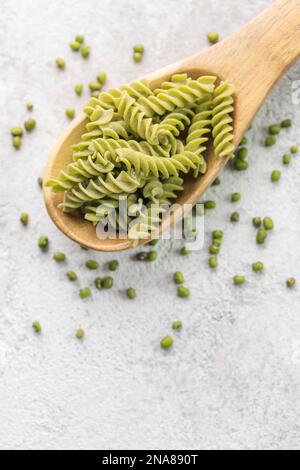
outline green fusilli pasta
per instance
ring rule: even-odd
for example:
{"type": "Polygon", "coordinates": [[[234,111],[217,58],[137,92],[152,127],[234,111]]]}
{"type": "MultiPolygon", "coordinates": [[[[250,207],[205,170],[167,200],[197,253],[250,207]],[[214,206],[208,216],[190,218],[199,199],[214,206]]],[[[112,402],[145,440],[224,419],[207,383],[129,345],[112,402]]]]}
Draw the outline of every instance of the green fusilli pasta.
{"type": "Polygon", "coordinates": [[[138,80],[130,84],[104,92],[90,99],[84,109],[88,119],[86,129],[79,142],[72,146],[72,162],[45,184],[55,192],[64,192],[64,200],[58,207],[67,213],[78,212],[87,221],[104,230],[111,228],[122,234],[124,230],[135,243],[157,232],[163,216],[184,189],[184,175],[192,173],[195,178],[207,171],[206,154],[211,136],[216,155],[227,158],[234,152],[233,136],[234,86],[226,82],[216,86],[217,76],[204,76],[194,79],[183,73],[174,75],[168,81],[161,83],[160,88],[152,89],[147,80],[138,80]]]}
{"type": "Polygon", "coordinates": [[[147,155],[143,153],[134,151],[130,149],[117,150],[118,157],[117,162],[124,164],[128,173],[134,170],[135,174],[145,177],[152,176],[168,178],[171,176],[179,176],[180,172],[187,174],[191,169],[195,170],[198,164],[204,164],[204,158],[199,156],[192,152],[185,151],[181,153],[168,158],[164,158],[147,155]]]}
{"type": "Polygon", "coordinates": [[[232,127],[233,119],[232,114],[234,110],[234,101],[233,96],[235,89],[233,85],[226,82],[222,82],[221,85],[216,88],[214,92],[213,103],[213,113],[212,122],[215,153],[221,157],[233,158],[234,149],[233,138],[234,140],[233,131],[233,125],[232,127]]]}
{"type": "Polygon", "coordinates": [[[123,170],[116,178],[111,172],[105,177],[99,176],[95,179],[90,180],[87,185],[80,183],[73,188],[70,193],[66,193],[64,202],[59,207],[65,211],[68,212],[83,206],[86,202],[97,201],[109,197],[118,199],[118,196],[134,193],[144,185],[144,178],[139,179],[123,170]]]}
{"type": "Polygon", "coordinates": [[[129,238],[135,241],[135,245],[137,245],[140,239],[146,239],[149,237],[149,233],[153,235],[157,233],[161,219],[161,215],[166,211],[161,207],[156,205],[149,208],[142,205],[143,201],[141,200],[136,204],[131,207],[129,213],[133,218],[129,225],[128,234],[129,238]]]}
{"type": "Polygon", "coordinates": [[[143,198],[155,204],[160,204],[164,206],[170,206],[170,199],[176,199],[179,195],[176,193],[183,191],[183,186],[184,180],[179,177],[172,177],[168,179],[162,181],[158,178],[153,177],[148,179],[143,189],[143,198]]]}
{"type": "MultiPolygon", "coordinates": [[[[189,129],[186,141],[185,151],[193,152],[197,155],[202,157],[207,148],[207,144],[209,140],[209,135],[211,131],[212,111],[212,104],[211,100],[205,100],[203,103],[197,106],[193,120],[191,125],[189,129]]],[[[205,173],[206,169],[206,163],[203,157],[204,160],[198,165],[194,171],[194,178],[198,177],[200,173],[205,173]]]]}
{"type": "Polygon", "coordinates": [[[85,113],[89,116],[96,110],[99,108],[106,110],[111,109],[116,110],[115,102],[114,100],[121,97],[123,91],[126,91],[129,95],[135,99],[139,99],[140,97],[149,96],[153,94],[148,81],[144,79],[145,80],[141,80],[133,82],[129,85],[124,85],[118,90],[112,89],[107,92],[100,93],[98,98],[92,97],[88,102],[84,109],[85,113]]]}
{"type": "Polygon", "coordinates": [[[170,156],[171,145],[167,146],[152,145],[145,141],[128,140],[128,141],[119,139],[118,141],[110,139],[98,139],[93,141],[90,147],[91,150],[99,152],[102,156],[109,154],[109,157],[115,160],[117,156],[117,150],[124,148],[130,149],[147,154],[147,155],[167,157],[170,156]]]}
{"type": "Polygon", "coordinates": [[[87,160],[81,159],[76,162],[69,165],[66,170],[61,170],[57,180],[51,180],[46,183],[46,186],[51,187],[54,192],[59,192],[69,190],[77,184],[104,174],[110,173],[114,168],[114,164],[110,161],[103,157],[98,153],[95,152],[94,154],[89,156],[87,160]]]}
{"type": "Polygon", "coordinates": [[[139,106],[144,112],[146,116],[151,117],[155,114],[162,116],[168,112],[172,112],[177,108],[182,108],[191,105],[195,105],[198,100],[202,99],[206,96],[212,94],[214,90],[214,84],[216,80],[216,77],[210,76],[202,77],[197,80],[191,80],[186,83],[182,83],[176,87],[172,87],[166,90],[162,89],[154,96],[140,98],[137,102],[139,106]]]}
{"type": "Polygon", "coordinates": [[[129,96],[128,92],[124,92],[118,100],[115,100],[117,104],[118,111],[123,118],[126,124],[141,138],[147,140],[150,144],[159,145],[158,134],[159,124],[154,124],[151,118],[147,118],[145,113],[137,105],[135,99],[129,96]]]}
{"type": "Polygon", "coordinates": [[[158,129],[158,139],[161,141],[164,136],[168,142],[173,140],[177,137],[190,125],[195,113],[192,109],[188,108],[183,108],[174,111],[166,116],[161,122],[158,129]]]}

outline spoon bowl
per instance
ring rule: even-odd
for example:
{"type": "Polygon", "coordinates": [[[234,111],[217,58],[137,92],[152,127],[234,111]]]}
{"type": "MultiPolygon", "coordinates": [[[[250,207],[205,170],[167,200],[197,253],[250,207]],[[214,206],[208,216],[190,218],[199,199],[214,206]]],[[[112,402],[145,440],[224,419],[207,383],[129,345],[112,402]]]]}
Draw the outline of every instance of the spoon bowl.
{"type": "MultiPolygon", "coordinates": [[[[278,0],[275,4],[238,32],[226,40],[198,54],[166,67],[143,78],[147,78],[153,89],[159,87],[161,83],[169,79],[173,74],[184,73],[195,79],[203,75],[216,75],[218,79],[232,82],[236,89],[234,124],[234,144],[238,145],[273,86],[300,55],[300,0],[278,0]]],[[[120,238],[114,239],[101,239],[97,237],[96,230],[92,224],[79,217],[65,213],[56,207],[63,201],[63,194],[52,193],[51,188],[44,187],[45,204],[52,220],[63,233],[77,243],[93,250],[110,252],[126,250],[134,246],[133,240],[120,238]]],[[[57,177],[61,169],[71,163],[72,145],[80,140],[88,121],[86,115],[82,113],[71,124],[57,142],[51,153],[45,170],[44,182],[57,177]]],[[[177,206],[195,205],[225,167],[227,160],[216,156],[211,146],[207,153],[207,172],[197,179],[186,177],[184,189],[176,201],[177,206]]],[[[182,216],[182,211],[179,206],[159,227],[159,235],[169,226],[175,224],[182,216]]],[[[145,244],[150,240],[141,240],[139,244],[145,244]]]]}

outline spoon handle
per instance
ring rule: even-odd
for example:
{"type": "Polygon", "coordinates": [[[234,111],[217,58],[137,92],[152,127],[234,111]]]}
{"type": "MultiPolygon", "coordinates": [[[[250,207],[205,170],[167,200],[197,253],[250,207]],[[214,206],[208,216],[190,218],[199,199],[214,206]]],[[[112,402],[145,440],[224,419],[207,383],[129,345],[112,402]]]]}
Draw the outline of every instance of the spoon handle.
{"type": "Polygon", "coordinates": [[[263,12],[238,32],[234,34],[224,41],[192,58],[191,62],[207,66],[207,70],[211,70],[224,80],[234,83],[236,87],[235,139],[237,144],[244,134],[253,118],[265,100],[267,95],[275,84],[300,55],[300,0],[277,0],[271,7],[263,12]]]}
{"type": "Polygon", "coordinates": [[[267,87],[273,85],[282,75],[297,59],[300,55],[300,0],[277,0],[270,8],[266,10],[247,25],[243,29],[224,41],[223,47],[231,47],[231,51],[233,55],[232,60],[235,61],[237,56],[239,61],[242,76],[246,72],[251,73],[251,77],[257,81],[257,76],[265,81],[267,87]]]}

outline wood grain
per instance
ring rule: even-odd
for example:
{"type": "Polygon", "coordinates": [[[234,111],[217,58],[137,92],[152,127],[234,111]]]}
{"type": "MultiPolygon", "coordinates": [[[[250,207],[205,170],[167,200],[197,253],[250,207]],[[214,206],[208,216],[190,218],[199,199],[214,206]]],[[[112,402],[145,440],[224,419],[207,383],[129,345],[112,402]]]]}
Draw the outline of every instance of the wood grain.
{"type": "MultiPolygon", "coordinates": [[[[236,87],[234,126],[234,141],[237,146],[273,86],[300,55],[300,0],[278,0],[272,7],[265,11],[241,30],[217,45],[184,60],[166,67],[147,76],[152,87],[158,87],[164,80],[168,80],[172,74],[186,72],[195,79],[204,74],[218,75],[219,79],[232,82],[236,87]]],[[[95,227],[87,221],[64,213],[56,208],[64,196],[52,193],[50,188],[44,188],[45,203],[49,214],[56,226],[67,236],[79,244],[97,251],[121,251],[132,247],[132,240],[101,240],[97,238],[95,227]]],[[[51,153],[45,170],[44,181],[57,177],[59,173],[71,160],[71,145],[79,141],[87,122],[86,116],[82,114],[70,125],[58,141],[51,153]]],[[[177,204],[195,204],[222,171],[228,161],[216,157],[211,148],[208,152],[208,169],[205,175],[197,179],[188,178],[185,183],[185,190],[177,200],[177,204]]],[[[160,232],[164,231],[168,225],[176,223],[183,215],[179,207],[160,227],[160,232]]]]}

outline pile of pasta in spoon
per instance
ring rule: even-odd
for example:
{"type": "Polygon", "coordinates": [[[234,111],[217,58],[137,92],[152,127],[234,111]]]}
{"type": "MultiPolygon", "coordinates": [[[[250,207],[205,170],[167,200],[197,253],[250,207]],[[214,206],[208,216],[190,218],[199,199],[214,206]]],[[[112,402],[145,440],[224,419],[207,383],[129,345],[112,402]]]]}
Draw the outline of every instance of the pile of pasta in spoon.
{"type": "Polygon", "coordinates": [[[173,202],[184,188],[184,175],[191,173],[197,178],[206,172],[205,152],[212,137],[216,155],[225,158],[232,158],[234,150],[233,137],[234,86],[226,81],[216,86],[217,76],[202,76],[196,80],[191,78],[186,74],[178,74],[171,77],[170,81],[162,83],[160,87],[152,90],[147,80],[136,81],[126,86],[100,93],[98,97],[91,97],[84,110],[88,117],[87,133],[83,134],[79,143],[73,145],[72,163],[60,172],[57,178],[45,183],[55,192],[64,192],[64,201],[58,207],[65,212],[80,212],[85,219],[96,225],[100,223],[111,224],[117,229],[128,230],[128,237],[134,239],[147,238],[154,227],[160,222],[162,214],[173,202]],[[120,213],[120,203],[126,199],[128,213],[120,213]],[[153,215],[153,205],[160,208],[153,215]]]}

